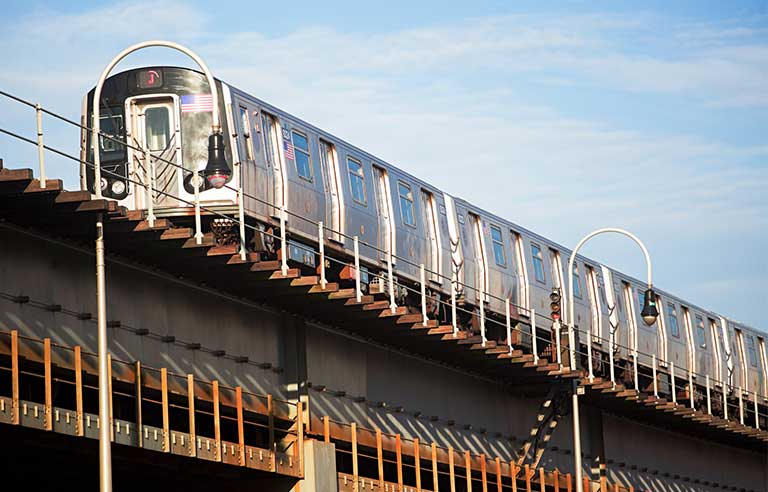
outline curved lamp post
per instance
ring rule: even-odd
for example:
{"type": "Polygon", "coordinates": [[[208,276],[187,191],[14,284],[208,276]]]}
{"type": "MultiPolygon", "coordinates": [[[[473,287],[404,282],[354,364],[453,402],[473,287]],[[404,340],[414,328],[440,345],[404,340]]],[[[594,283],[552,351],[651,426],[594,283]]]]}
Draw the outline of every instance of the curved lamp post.
{"type": "MultiPolygon", "coordinates": [[[[101,74],[94,92],[93,103],[92,142],[94,165],[94,190],[97,198],[102,199],[99,141],[100,129],[100,104],[102,89],[105,81],[115,66],[129,54],[147,47],[168,47],[188,55],[199,66],[206,76],[212,94],[212,130],[208,143],[208,161],[205,169],[202,173],[210,187],[221,188],[231,176],[231,170],[226,162],[219,110],[219,101],[214,78],[204,61],[194,52],[183,46],[169,41],[154,40],[139,43],[131,46],[120,53],[110,62],[101,74]]],[[[97,221],[96,248],[98,352],[99,370],[99,454],[100,488],[101,492],[112,492],[112,476],[110,443],[111,425],[109,414],[108,376],[105,283],[103,225],[103,216],[99,215],[97,221]]],[[[199,218],[199,197],[200,179],[194,179],[197,229],[200,235],[199,218]]],[[[153,200],[150,193],[149,200],[153,200]]]]}
{"type": "MultiPolygon", "coordinates": [[[[603,228],[592,232],[583,238],[577,245],[571,254],[568,266],[568,272],[569,286],[565,293],[568,297],[569,313],[568,324],[570,367],[572,371],[576,369],[575,312],[573,286],[573,271],[577,253],[585,243],[595,236],[605,233],[617,233],[629,237],[640,247],[646,259],[648,288],[645,292],[645,300],[641,315],[647,326],[653,325],[658,317],[658,311],[656,307],[656,296],[653,290],[652,277],[652,268],[650,256],[646,247],[638,237],[628,231],[617,228],[603,228]]],[[[574,390],[572,396],[572,403],[574,442],[574,463],[577,492],[583,492],[580,432],[580,425],[577,383],[574,383],[574,390]]],[[[592,367],[591,332],[587,332],[588,371],[590,382],[594,377],[592,367]]]]}

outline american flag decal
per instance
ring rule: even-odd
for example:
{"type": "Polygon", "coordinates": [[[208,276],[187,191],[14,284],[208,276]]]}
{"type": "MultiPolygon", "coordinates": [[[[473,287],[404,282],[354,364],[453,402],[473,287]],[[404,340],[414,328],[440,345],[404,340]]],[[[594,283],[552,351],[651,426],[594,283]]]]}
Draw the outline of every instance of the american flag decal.
{"type": "Polygon", "coordinates": [[[181,95],[181,113],[200,112],[212,112],[213,106],[213,99],[211,94],[199,94],[195,95],[181,95]]]}
{"type": "Polygon", "coordinates": [[[289,159],[294,160],[295,159],[293,146],[290,140],[284,140],[284,154],[287,159],[289,159]]]}

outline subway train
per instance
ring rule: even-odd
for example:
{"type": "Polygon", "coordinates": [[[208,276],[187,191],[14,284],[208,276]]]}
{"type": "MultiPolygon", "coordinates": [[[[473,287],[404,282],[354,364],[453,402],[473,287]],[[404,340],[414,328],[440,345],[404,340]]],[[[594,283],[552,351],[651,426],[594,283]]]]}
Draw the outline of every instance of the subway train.
{"type": "MultiPolygon", "coordinates": [[[[310,268],[316,268],[319,220],[326,225],[325,247],[350,259],[355,235],[359,238],[361,269],[365,285],[375,284],[387,271],[387,258],[392,255],[397,286],[417,286],[420,281],[420,264],[424,264],[430,299],[450,299],[452,286],[464,312],[476,312],[482,305],[484,316],[504,322],[507,298],[512,305],[512,317],[525,323],[532,309],[548,316],[553,288],[563,294],[572,288],[576,305],[575,324],[582,330],[581,345],[589,332],[598,362],[612,350],[619,367],[636,357],[640,367],[649,368],[655,358],[662,373],[672,362],[681,380],[690,372],[701,389],[708,374],[714,391],[743,392],[743,397],[762,405],[768,403],[768,364],[765,333],[657,289],[658,321],[647,327],[641,316],[646,286],[643,282],[585,257],[577,257],[572,287],[566,285],[569,249],[435,187],[341,139],[224,82],[216,80],[228,181],[223,188],[209,187],[203,179],[212,119],[212,96],[204,75],[194,70],[174,67],[146,67],[115,74],[105,82],[100,112],[101,131],[116,139],[100,138],[99,147],[103,175],[98,185],[104,195],[131,209],[147,209],[150,198],[157,216],[193,215],[194,179],[198,180],[203,210],[237,218],[241,208],[248,225],[248,248],[267,257],[276,254],[274,236],[282,209],[287,213],[288,258],[310,268]],[[144,188],[150,168],[147,157],[154,162],[153,187],[158,190],[149,197],[144,188]]],[[[94,191],[93,152],[89,131],[83,131],[81,142],[81,186],[94,191]]],[[[93,89],[83,99],[82,124],[92,121],[93,89]]],[[[411,302],[399,287],[402,302],[411,302]]],[[[470,328],[476,315],[464,321],[470,328]]]]}

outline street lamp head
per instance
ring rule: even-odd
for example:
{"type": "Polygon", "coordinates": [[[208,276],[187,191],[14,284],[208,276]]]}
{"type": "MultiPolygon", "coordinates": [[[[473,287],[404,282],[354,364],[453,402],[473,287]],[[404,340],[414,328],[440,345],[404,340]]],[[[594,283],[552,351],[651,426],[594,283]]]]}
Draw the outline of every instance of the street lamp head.
{"type": "Polygon", "coordinates": [[[221,132],[215,132],[209,136],[208,147],[208,161],[205,169],[203,173],[209,185],[213,188],[221,189],[231,177],[231,170],[226,161],[224,149],[224,140],[221,132]]]}
{"type": "Polygon", "coordinates": [[[649,326],[653,325],[656,321],[659,314],[658,310],[656,306],[656,295],[652,288],[648,288],[645,292],[645,296],[644,305],[642,310],[641,315],[645,324],[649,326]]]}

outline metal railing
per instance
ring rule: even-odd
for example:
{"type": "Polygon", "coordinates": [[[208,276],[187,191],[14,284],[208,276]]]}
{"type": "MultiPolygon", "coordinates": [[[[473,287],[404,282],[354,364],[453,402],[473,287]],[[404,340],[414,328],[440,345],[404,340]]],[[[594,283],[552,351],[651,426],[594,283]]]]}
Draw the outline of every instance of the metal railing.
{"type": "MultiPolygon", "coordinates": [[[[218,382],[199,379],[192,374],[176,374],[166,369],[143,366],[140,361],[128,362],[108,356],[110,435],[111,441],[159,451],[277,471],[280,460],[290,462],[280,470],[300,477],[303,473],[303,406],[301,400],[295,403],[245,391],[241,386],[229,387],[218,382]],[[268,458],[268,468],[255,462],[254,452],[268,458]]],[[[48,337],[42,340],[21,335],[17,330],[0,333],[0,353],[8,356],[6,363],[0,365],[0,374],[11,374],[10,394],[0,396],[4,408],[7,397],[11,404],[9,423],[28,424],[22,418],[31,407],[36,415],[39,404],[43,409],[41,429],[68,433],[76,436],[95,437],[94,431],[102,424],[92,410],[96,407],[98,388],[94,383],[98,372],[97,355],[76,346],[71,347],[53,342],[48,337]]]]}
{"type": "MultiPolygon", "coordinates": [[[[358,236],[351,236],[327,227],[322,221],[318,222],[287,210],[283,204],[280,208],[280,230],[278,235],[264,231],[246,222],[242,213],[237,219],[200,204],[198,195],[194,201],[186,200],[171,193],[154,188],[151,182],[143,183],[103,169],[102,173],[124,180],[146,190],[151,201],[153,192],[172,198],[195,209],[197,238],[200,225],[199,216],[201,212],[231,220],[240,226],[241,255],[245,229],[278,240],[281,245],[281,273],[286,277],[288,270],[287,246],[288,242],[287,217],[290,216],[317,227],[318,250],[311,250],[320,257],[320,276],[322,284],[327,286],[326,262],[349,266],[348,260],[331,257],[325,252],[326,231],[353,242],[353,263],[356,301],[360,302],[362,294],[361,283],[360,245],[369,248],[376,252],[385,254],[387,259],[387,275],[369,270],[368,274],[382,282],[387,281],[390,300],[390,308],[393,313],[397,310],[394,285],[393,259],[419,269],[418,289],[398,282],[398,286],[420,298],[423,319],[426,324],[427,287],[426,274],[431,275],[450,282],[451,294],[449,302],[438,299],[429,299],[450,310],[454,337],[459,333],[458,313],[479,319],[480,339],[484,346],[487,342],[487,324],[491,323],[499,328],[506,336],[509,353],[513,353],[512,335],[513,331],[530,338],[531,349],[535,362],[539,360],[538,342],[550,345],[551,339],[537,333],[537,316],[550,323],[550,319],[529,309],[512,302],[509,298],[502,298],[457,280],[454,275],[450,278],[442,274],[381,249],[374,245],[359,240],[358,236]],[[477,312],[458,305],[456,294],[457,286],[476,293],[481,299],[477,312]],[[505,314],[494,313],[505,321],[486,316],[484,299],[495,299],[505,305],[505,314]],[[512,306],[521,314],[527,313],[529,332],[523,329],[520,316],[513,320],[512,306]]],[[[614,342],[614,346],[631,354],[635,389],[640,392],[639,381],[641,367],[637,357],[641,355],[652,360],[653,381],[660,372],[668,372],[658,366],[655,354],[649,354],[614,342]]],[[[42,123],[39,124],[37,141],[1,128],[0,132],[38,147],[38,155],[44,149],[89,167],[94,164],[49,146],[43,145],[42,134],[42,123]]],[[[0,91],[0,95],[34,108],[38,118],[44,113],[84,130],[92,130],[86,125],[82,125],[16,96],[0,91]]],[[[276,207],[272,203],[243,192],[241,185],[239,189],[224,186],[236,192],[240,200],[247,197],[270,207],[276,207]]],[[[137,147],[101,131],[101,137],[145,153],[143,148],[137,147]]],[[[575,325],[574,330],[579,336],[592,337],[589,341],[597,339],[603,342],[609,341],[575,325]]],[[[761,395],[738,387],[738,398],[751,395],[756,407],[761,395]]],[[[189,174],[195,173],[174,162],[157,157],[152,158],[176,167],[189,174]]],[[[581,342],[576,342],[575,352],[581,356],[592,357],[593,351],[582,351],[581,342]]],[[[558,365],[563,369],[560,353],[560,337],[555,341],[558,365]]],[[[45,173],[44,159],[39,159],[40,172],[45,173]]],[[[723,381],[715,381],[722,386],[725,395],[728,384],[723,381]]],[[[610,381],[616,385],[615,376],[611,370],[610,381]]],[[[692,376],[700,376],[699,381],[706,376],[689,372],[692,376]]],[[[727,405],[725,405],[725,418],[727,418],[727,405]]],[[[712,378],[706,375],[707,383],[712,378]]],[[[614,368],[614,360],[609,367],[614,368]]]]}
{"type": "Polygon", "coordinates": [[[537,482],[541,487],[545,484],[557,490],[568,487],[572,482],[571,473],[563,474],[556,470],[545,471],[543,467],[534,470],[527,465],[520,468],[513,459],[508,460],[449,446],[441,446],[434,442],[423,442],[416,438],[405,437],[399,433],[387,433],[379,429],[366,428],[354,423],[337,422],[326,416],[321,419],[322,431],[314,434],[326,442],[336,444],[337,462],[340,466],[340,490],[358,491],[367,488],[385,491],[417,492],[461,489],[466,483],[466,490],[486,490],[491,486],[497,490],[510,489],[530,490],[531,482],[537,482]]]}

